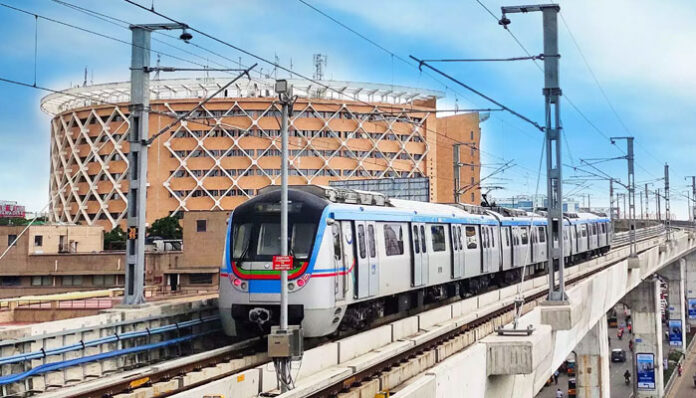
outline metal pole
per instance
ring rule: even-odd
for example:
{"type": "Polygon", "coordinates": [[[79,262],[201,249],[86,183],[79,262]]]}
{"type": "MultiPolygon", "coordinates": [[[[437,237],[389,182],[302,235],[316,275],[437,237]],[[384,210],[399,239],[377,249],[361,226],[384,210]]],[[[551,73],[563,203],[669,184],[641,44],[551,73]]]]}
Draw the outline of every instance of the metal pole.
{"type": "Polygon", "coordinates": [[[660,221],[662,220],[661,210],[660,195],[660,188],[657,188],[656,192],[656,196],[657,220],[660,221]]]}
{"type": "Polygon", "coordinates": [[[138,305],[145,301],[143,292],[145,267],[144,260],[146,205],[148,147],[144,142],[148,139],[149,99],[149,75],[146,71],[150,61],[150,42],[151,30],[138,26],[132,26],[131,93],[128,168],[129,189],[127,195],[127,227],[126,258],[124,304],[129,305],[138,305]]]}
{"type": "Polygon", "coordinates": [[[646,182],[645,187],[645,205],[646,219],[650,219],[649,214],[649,199],[648,192],[649,194],[648,185],[646,182]]]}
{"type": "MultiPolygon", "coordinates": [[[[280,102],[282,106],[281,129],[281,229],[280,237],[281,243],[281,256],[288,256],[288,138],[288,118],[293,101],[292,88],[286,80],[276,80],[276,91],[279,95],[280,102]]],[[[288,274],[287,270],[281,270],[280,275],[280,318],[279,333],[285,333],[289,331],[288,322],[288,274]]],[[[291,388],[291,378],[290,371],[291,357],[280,357],[275,359],[277,368],[276,370],[279,375],[281,393],[288,392],[291,388]]]]}
{"type": "MultiPolygon", "coordinates": [[[[280,223],[281,227],[281,256],[288,256],[288,169],[287,165],[288,159],[288,134],[287,127],[289,102],[282,98],[281,141],[281,219],[280,223]]],[[[288,275],[286,270],[281,270],[281,301],[280,327],[284,332],[288,327],[288,300],[287,281],[288,275]]]]}
{"type": "Polygon", "coordinates": [[[630,232],[630,256],[634,258],[637,254],[636,241],[636,228],[635,221],[636,223],[635,204],[635,191],[634,168],[634,137],[626,137],[627,142],[628,178],[629,197],[628,200],[629,204],[630,232]]]}
{"type": "Polygon", "coordinates": [[[511,22],[505,14],[516,13],[542,12],[543,18],[544,74],[545,82],[543,93],[545,100],[545,124],[547,180],[547,247],[548,259],[547,266],[549,273],[549,301],[565,301],[563,241],[563,214],[561,137],[562,129],[560,122],[560,97],[562,93],[559,84],[559,60],[560,56],[558,49],[557,16],[561,7],[555,3],[546,5],[514,6],[500,8],[503,15],[499,23],[505,27],[511,22]],[[558,264],[559,282],[558,289],[555,285],[554,268],[558,264]]]}
{"type": "Polygon", "coordinates": [[[561,7],[557,6],[543,6],[541,9],[543,16],[544,56],[544,65],[545,85],[544,90],[546,123],[545,127],[546,139],[547,175],[547,196],[548,200],[547,215],[547,253],[550,253],[548,261],[549,279],[549,293],[548,300],[553,301],[562,301],[566,300],[564,281],[564,265],[562,231],[563,218],[562,203],[562,153],[561,139],[562,129],[560,125],[560,100],[561,90],[559,86],[559,61],[557,23],[557,15],[561,7]],[[559,272],[558,288],[555,287],[554,269],[557,263],[559,272]],[[559,242],[555,246],[554,242],[559,242]]]}
{"type": "Polygon", "coordinates": [[[671,240],[671,219],[670,208],[669,175],[669,167],[666,162],[664,167],[665,183],[665,217],[667,233],[667,240],[671,240]]]}
{"type": "Polygon", "coordinates": [[[614,221],[615,217],[614,212],[614,195],[613,182],[615,181],[611,178],[609,179],[610,187],[610,205],[609,210],[611,226],[611,229],[613,232],[614,228],[614,221]]]}
{"type": "Polygon", "coordinates": [[[644,219],[643,202],[643,193],[641,192],[639,192],[640,210],[640,219],[642,220],[644,219]]]}
{"type": "Polygon", "coordinates": [[[460,144],[453,144],[453,164],[454,184],[454,188],[453,192],[454,198],[454,204],[459,203],[460,181],[460,144]]]}

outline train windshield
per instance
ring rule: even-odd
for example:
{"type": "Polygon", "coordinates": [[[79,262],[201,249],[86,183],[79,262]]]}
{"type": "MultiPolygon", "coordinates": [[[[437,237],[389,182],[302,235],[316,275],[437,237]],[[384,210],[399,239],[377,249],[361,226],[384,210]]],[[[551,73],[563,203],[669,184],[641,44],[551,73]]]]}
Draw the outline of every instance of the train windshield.
{"type": "MultiPolygon", "coordinates": [[[[233,242],[232,260],[240,262],[240,267],[245,268],[244,262],[257,261],[270,261],[274,255],[280,255],[281,251],[280,226],[278,222],[262,222],[233,224],[233,242]]],[[[288,246],[289,254],[298,260],[307,260],[310,254],[316,228],[316,224],[311,223],[291,222],[289,226],[288,246]]]]}

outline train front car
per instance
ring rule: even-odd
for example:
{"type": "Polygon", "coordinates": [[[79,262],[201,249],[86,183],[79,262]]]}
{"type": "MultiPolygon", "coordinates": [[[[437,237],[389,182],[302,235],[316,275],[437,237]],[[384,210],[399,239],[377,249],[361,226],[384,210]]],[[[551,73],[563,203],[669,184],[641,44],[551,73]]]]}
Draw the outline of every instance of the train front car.
{"type": "MultiPolygon", "coordinates": [[[[274,270],[272,265],[273,255],[280,255],[280,190],[276,187],[269,187],[253,198],[236,208],[229,219],[224,257],[220,277],[219,305],[221,317],[226,334],[233,336],[248,336],[268,333],[271,325],[278,325],[280,316],[280,271],[274,270]]],[[[306,337],[326,335],[332,332],[333,304],[333,287],[331,278],[314,278],[310,280],[312,270],[316,262],[331,262],[331,236],[325,236],[326,220],[323,214],[330,201],[316,195],[296,189],[288,189],[288,250],[293,259],[293,269],[288,272],[289,324],[302,324],[306,337]]]]}

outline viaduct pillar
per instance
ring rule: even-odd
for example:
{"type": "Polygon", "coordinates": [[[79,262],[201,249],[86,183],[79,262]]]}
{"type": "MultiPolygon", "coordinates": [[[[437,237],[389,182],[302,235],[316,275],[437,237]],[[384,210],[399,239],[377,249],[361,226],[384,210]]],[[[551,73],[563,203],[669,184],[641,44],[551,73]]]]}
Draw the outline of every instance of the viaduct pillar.
{"type": "Polygon", "coordinates": [[[634,344],[632,382],[635,398],[662,398],[664,394],[663,373],[662,327],[660,309],[659,280],[652,278],[644,281],[626,295],[625,301],[632,310],[632,316],[634,339],[634,344]]]}
{"type": "Polygon", "coordinates": [[[607,322],[606,314],[598,320],[598,322],[587,333],[575,348],[577,369],[576,376],[577,398],[611,398],[610,385],[609,352],[607,322]]]}
{"type": "Polygon", "coordinates": [[[689,325],[691,328],[696,327],[696,254],[691,254],[685,257],[685,274],[686,272],[685,280],[686,300],[687,312],[686,316],[687,320],[687,326],[686,330],[689,330],[689,325]]]}
{"type": "Polygon", "coordinates": [[[685,286],[685,282],[686,260],[682,259],[664,268],[660,273],[663,277],[667,279],[668,293],[668,308],[669,316],[667,324],[669,335],[669,342],[670,348],[684,353],[686,348],[686,338],[685,327],[686,323],[685,286]]]}

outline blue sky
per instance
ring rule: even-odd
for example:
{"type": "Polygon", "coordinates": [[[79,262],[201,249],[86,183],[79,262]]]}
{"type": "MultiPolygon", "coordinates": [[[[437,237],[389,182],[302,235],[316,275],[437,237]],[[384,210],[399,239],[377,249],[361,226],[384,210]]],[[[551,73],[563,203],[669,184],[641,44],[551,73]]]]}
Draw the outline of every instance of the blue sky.
{"type": "MultiPolygon", "coordinates": [[[[695,100],[696,78],[696,54],[691,50],[696,28],[687,22],[696,18],[696,3],[685,1],[656,2],[644,0],[584,1],[560,2],[564,22],[559,20],[561,63],[560,78],[564,96],[579,108],[592,125],[564,100],[562,104],[562,119],[567,142],[562,145],[566,164],[580,164],[580,159],[618,157],[624,154],[603,136],[636,136],[636,182],[640,183],[662,177],[665,161],[671,166],[672,207],[680,218],[686,218],[685,176],[696,174],[695,100]],[[571,32],[617,113],[612,112],[571,37],[571,32]]],[[[446,97],[440,101],[441,108],[492,107],[490,103],[441,78],[435,79],[364,41],[298,1],[177,1],[154,0],[155,9],[271,60],[276,54],[282,64],[311,76],[313,53],[328,54],[327,78],[406,85],[444,91],[446,97]]],[[[476,0],[426,2],[414,0],[388,1],[307,1],[403,58],[450,58],[513,57],[525,53],[476,0]]],[[[0,76],[33,84],[35,31],[38,27],[37,84],[59,90],[82,82],[85,66],[95,83],[127,80],[131,48],[127,45],[40,19],[37,26],[34,18],[0,6],[0,72],[0,76]]],[[[37,211],[48,203],[49,143],[49,116],[40,112],[39,103],[44,92],[0,82],[0,199],[18,201],[37,211]]],[[[482,126],[482,163],[486,165],[511,160],[517,165],[490,182],[506,188],[492,193],[498,198],[536,192],[542,133],[509,114],[495,113],[482,126]]],[[[441,69],[538,122],[543,122],[542,74],[531,61],[499,63],[437,64],[441,69]]],[[[7,4],[129,41],[131,32],[48,0],[3,0],[7,4]]],[[[151,23],[163,20],[122,1],[65,0],[132,23],[151,23]]],[[[515,14],[510,29],[532,54],[542,53],[540,14],[515,14]]],[[[198,56],[194,56],[155,42],[152,49],[213,66],[233,64],[185,43],[163,39],[198,56]]],[[[253,59],[194,33],[193,42],[246,65],[253,59]]],[[[591,185],[577,193],[590,194],[593,206],[608,206],[608,181],[588,181],[591,185]]],[[[626,160],[616,160],[596,165],[611,175],[626,181],[626,160]]],[[[480,0],[498,16],[501,5],[514,5],[516,1],[480,0]]],[[[196,67],[162,55],[162,65],[196,67]]],[[[564,185],[566,193],[580,189],[574,185],[564,185]]],[[[546,193],[543,174],[538,192],[546,193]]],[[[573,169],[565,168],[563,177],[574,175],[573,169]]],[[[663,181],[656,181],[654,187],[663,187],[663,181]]],[[[154,1],[140,0],[149,7],[154,1]]],[[[266,72],[273,68],[260,63],[266,72]]],[[[649,208],[656,208],[653,196],[649,208]]],[[[493,169],[484,167],[483,176],[493,169]]]]}

